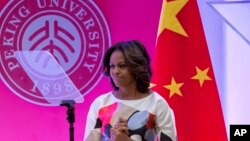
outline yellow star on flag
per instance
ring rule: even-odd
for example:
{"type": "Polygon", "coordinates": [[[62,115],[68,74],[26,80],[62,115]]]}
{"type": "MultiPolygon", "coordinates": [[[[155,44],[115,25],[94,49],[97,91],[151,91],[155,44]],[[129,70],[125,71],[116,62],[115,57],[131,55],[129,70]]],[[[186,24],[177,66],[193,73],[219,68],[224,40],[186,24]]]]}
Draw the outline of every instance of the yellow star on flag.
{"type": "Polygon", "coordinates": [[[156,86],[156,84],[152,83],[151,82],[149,88],[152,88],[156,86]]]}
{"type": "Polygon", "coordinates": [[[187,0],[177,0],[168,2],[165,0],[163,0],[162,10],[160,18],[159,26],[158,31],[158,36],[165,28],[182,35],[188,37],[187,33],[186,33],[176,16],[186,4],[189,1],[187,0]]]}
{"type": "Polygon", "coordinates": [[[164,85],[163,87],[170,90],[170,97],[169,95],[170,99],[174,94],[180,95],[178,96],[182,96],[182,94],[180,90],[180,89],[184,83],[176,83],[175,78],[174,80],[174,76],[173,78],[172,76],[171,83],[170,85],[164,85]]]}
{"type": "Polygon", "coordinates": [[[202,88],[202,86],[205,80],[212,80],[207,74],[209,70],[209,68],[207,68],[204,70],[202,70],[197,67],[196,66],[196,70],[197,74],[190,79],[194,79],[199,80],[199,83],[202,88]]]}

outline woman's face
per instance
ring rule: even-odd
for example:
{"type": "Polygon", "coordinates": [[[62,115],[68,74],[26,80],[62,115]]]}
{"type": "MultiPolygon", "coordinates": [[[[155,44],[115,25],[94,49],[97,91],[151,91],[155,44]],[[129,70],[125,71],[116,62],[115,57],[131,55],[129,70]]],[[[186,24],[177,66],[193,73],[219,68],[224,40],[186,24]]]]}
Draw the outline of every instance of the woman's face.
{"type": "Polygon", "coordinates": [[[130,72],[126,63],[123,53],[119,50],[115,50],[111,55],[110,60],[110,75],[114,83],[117,87],[127,87],[131,85],[135,85],[135,79],[130,72]]]}

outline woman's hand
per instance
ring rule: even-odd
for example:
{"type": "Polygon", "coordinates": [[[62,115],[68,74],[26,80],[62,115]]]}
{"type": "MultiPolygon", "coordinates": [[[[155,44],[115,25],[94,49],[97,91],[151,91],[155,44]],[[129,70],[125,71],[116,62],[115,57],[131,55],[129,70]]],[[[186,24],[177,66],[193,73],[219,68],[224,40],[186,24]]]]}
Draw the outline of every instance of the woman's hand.
{"type": "Polygon", "coordinates": [[[114,125],[114,127],[110,129],[111,137],[111,141],[133,141],[129,138],[129,134],[127,124],[127,120],[123,119],[124,118],[119,118],[118,122],[114,125]]]}

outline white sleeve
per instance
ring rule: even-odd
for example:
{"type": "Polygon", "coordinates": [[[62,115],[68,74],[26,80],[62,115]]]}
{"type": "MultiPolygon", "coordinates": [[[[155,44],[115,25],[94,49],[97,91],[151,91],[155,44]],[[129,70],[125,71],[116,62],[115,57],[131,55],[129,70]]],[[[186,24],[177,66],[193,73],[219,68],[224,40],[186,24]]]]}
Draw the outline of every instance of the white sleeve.
{"type": "Polygon", "coordinates": [[[98,108],[99,110],[98,106],[99,104],[98,100],[95,100],[91,105],[89,110],[88,113],[86,122],[84,138],[84,141],[100,141],[101,136],[100,129],[101,128],[95,128],[98,117],[98,108]]]}
{"type": "Polygon", "coordinates": [[[177,139],[177,135],[175,123],[175,119],[173,110],[171,108],[165,100],[160,100],[162,101],[159,101],[157,109],[158,109],[156,123],[157,132],[158,136],[158,139],[169,140],[170,137],[172,141],[176,141],[177,139]]]}

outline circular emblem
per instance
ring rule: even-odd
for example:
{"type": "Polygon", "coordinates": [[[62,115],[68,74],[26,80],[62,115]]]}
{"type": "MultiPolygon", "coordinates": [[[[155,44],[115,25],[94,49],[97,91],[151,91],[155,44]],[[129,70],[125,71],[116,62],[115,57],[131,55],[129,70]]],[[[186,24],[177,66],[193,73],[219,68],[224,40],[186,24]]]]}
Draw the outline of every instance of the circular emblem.
{"type": "Polygon", "coordinates": [[[44,0],[37,0],[33,1],[27,0],[15,0],[8,3],[3,9],[0,14],[0,64],[1,78],[10,89],[17,95],[25,100],[35,104],[51,106],[60,104],[61,100],[71,100],[82,101],[82,97],[90,92],[96,85],[99,81],[102,75],[101,61],[106,50],[110,45],[111,42],[109,29],[106,21],[100,10],[93,1],[64,0],[60,1],[44,0]]]}

